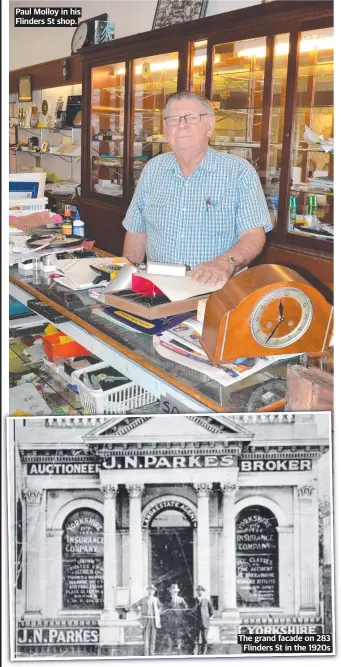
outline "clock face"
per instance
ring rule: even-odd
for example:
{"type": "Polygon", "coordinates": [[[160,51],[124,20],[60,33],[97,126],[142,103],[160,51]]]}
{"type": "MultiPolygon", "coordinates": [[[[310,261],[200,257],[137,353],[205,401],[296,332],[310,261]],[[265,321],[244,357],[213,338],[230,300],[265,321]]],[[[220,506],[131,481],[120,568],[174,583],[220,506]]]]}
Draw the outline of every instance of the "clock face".
{"type": "Polygon", "coordinates": [[[88,25],[85,21],[79,25],[74,34],[72,40],[71,48],[73,53],[77,52],[80,48],[82,48],[86,40],[88,32],[88,25]]]}
{"type": "Polygon", "coordinates": [[[313,314],[313,306],[309,297],[301,290],[297,288],[284,287],[273,290],[259,301],[252,313],[250,319],[250,330],[255,340],[264,347],[273,348],[285,347],[300,339],[310,326],[313,314]]]}

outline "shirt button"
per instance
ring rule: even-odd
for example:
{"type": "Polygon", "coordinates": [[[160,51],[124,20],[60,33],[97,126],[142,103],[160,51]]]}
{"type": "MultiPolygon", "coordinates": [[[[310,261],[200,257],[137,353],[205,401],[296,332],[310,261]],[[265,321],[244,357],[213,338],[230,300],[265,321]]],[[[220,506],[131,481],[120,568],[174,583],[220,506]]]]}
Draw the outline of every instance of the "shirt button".
{"type": "Polygon", "coordinates": [[[183,207],[182,212],[186,212],[186,209],[184,208],[183,207]]]}

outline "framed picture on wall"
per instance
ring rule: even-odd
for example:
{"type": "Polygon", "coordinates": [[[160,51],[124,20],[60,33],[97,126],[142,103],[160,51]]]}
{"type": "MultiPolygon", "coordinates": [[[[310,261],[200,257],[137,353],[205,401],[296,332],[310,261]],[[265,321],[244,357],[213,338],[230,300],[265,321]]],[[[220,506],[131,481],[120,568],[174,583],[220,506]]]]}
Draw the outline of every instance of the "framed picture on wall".
{"type": "Polygon", "coordinates": [[[190,21],[195,19],[202,18],[206,15],[208,0],[158,0],[152,28],[153,30],[184,22],[190,21]]]}
{"type": "Polygon", "coordinates": [[[32,102],[32,79],[31,75],[27,75],[18,77],[18,102],[32,102]]]}

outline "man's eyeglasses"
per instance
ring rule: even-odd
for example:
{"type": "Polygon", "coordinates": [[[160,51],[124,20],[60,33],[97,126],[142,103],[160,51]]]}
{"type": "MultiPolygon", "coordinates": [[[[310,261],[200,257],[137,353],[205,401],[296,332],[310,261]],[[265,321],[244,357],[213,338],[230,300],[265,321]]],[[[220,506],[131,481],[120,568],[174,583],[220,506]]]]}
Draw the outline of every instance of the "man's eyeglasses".
{"type": "Polygon", "coordinates": [[[210,115],[212,114],[206,113],[190,113],[192,114],[188,114],[181,116],[169,116],[164,118],[164,120],[167,126],[178,126],[180,123],[182,118],[184,119],[186,123],[191,124],[196,124],[200,122],[202,116],[210,115]]]}

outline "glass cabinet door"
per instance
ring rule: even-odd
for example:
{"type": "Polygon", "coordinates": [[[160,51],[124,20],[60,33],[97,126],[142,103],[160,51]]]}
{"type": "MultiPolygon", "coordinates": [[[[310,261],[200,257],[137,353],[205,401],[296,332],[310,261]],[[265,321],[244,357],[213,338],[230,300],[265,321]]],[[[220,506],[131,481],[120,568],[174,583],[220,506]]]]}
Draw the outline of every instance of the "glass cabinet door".
{"type": "Polygon", "coordinates": [[[289,208],[287,224],[289,232],[306,237],[317,238],[333,242],[333,164],[334,142],[333,90],[334,58],[333,28],[302,32],[299,47],[295,116],[293,128],[292,170],[291,175],[289,208]]]}
{"type": "Polygon", "coordinates": [[[123,171],[124,123],[125,73],[125,63],[117,63],[110,65],[105,65],[92,68],[91,73],[91,150],[90,154],[91,160],[91,181],[90,185],[91,191],[115,197],[123,198],[123,171]]]}
{"type": "Polygon", "coordinates": [[[206,65],[207,61],[207,40],[200,40],[191,44],[191,65],[190,86],[190,90],[197,95],[205,96],[206,65]]]}
{"type": "Polygon", "coordinates": [[[215,109],[216,123],[215,133],[210,144],[216,149],[227,150],[233,154],[246,159],[257,169],[259,165],[264,81],[264,72],[266,45],[265,37],[243,41],[219,44],[214,47],[212,67],[212,89],[211,100],[215,109]]]}
{"type": "Polygon", "coordinates": [[[276,225],[278,216],[279,200],[279,191],[281,175],[284,122],[285,116],[286,92],[289,46],[289,34],[281,34],[276,36],[274,40],[273,59],[271,104],[269,122],[269,138],[268,153],[266,161],[266,169],[262,179],[263,184],[271,220],[274,228],[276,225]]]}
{"type": "Polygon", "coordinates": [[[162,111],[168,96],[177,91],[178,71],[179,64],[177,52],[173,52],[134,60],[133,65],[133,159],[132,169],[133,185],[134,188],[146,163],[155,156],[170,150],[163,135],[163,126],[162,111]]]}

